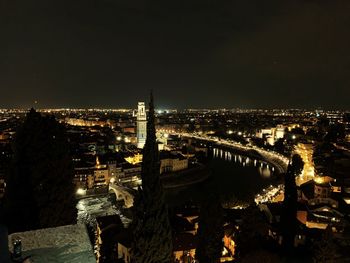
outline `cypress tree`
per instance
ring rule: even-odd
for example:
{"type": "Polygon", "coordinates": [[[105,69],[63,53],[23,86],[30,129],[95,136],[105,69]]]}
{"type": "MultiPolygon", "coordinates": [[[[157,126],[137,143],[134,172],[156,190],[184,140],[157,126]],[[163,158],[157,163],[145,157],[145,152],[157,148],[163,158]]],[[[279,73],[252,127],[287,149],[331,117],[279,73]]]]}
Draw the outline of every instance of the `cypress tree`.
{"type": "Polygon", "coordinates": [[[143,152],[142,173],[141,171],[142,184],[137,193],[134,200],[133,217],[133,222],[131,226],[133,232],[132,253],[132,262],[139,263],[167,263],[172,262],[172,236],[167,206],[165,202],[163,190],[160,180],[160,166],[158,148],[156,140],[155,121],[153,99],[153,95],[151,94],[148,117],[147,128],[147,137],[143,152]]]}
{"type": "Polygon", "coordinates": [[[330,226],[329,225],[322,235],[321,238],[314,240],[313,245],[313,262],[318,263],[325,263],[340,262],[339,259],[340,258],[339,249],[340,248],[337,243],[333,233],[330,226]],[[338,260],[337,259],[338,256],[338,260]]]}
{"type": "Polygon", "coordinates": [[[224,232],[223,227],[223,211],[222,207],[218,198],[212,197],[207,200],[203,201],[200,208],[199,224],[198,235],[198,242],[196,250],[196,259],[201,263],[215,263],[220,262],[220,258],[222,253],[224,232]]]}
{"type": "Polygon", "coordinates": [[[289,163],[286,175],[285,176],[285,189],[283,205],[283,212],[281,218],[281,222],[283,241],[283,245],[287,252],[290,252],[294,245],[294,240],[297,228],[297,218],[296,220],[297,212],[297,203],[298,199],[297,194],[297,188],[295,179],[301,172],[303,168],[304,164],[301,158],[298,154],[292,156],[292,161],[289,163]]]}
{"type": "Polygon", "coordinates": [[[76,221],[76,203],[74,192],[73,178],[74,176],[67,138],[65,134],[65,130],[63,126],[57,122],[53,116],[49,116],[43,117],[32,108],[23,123],[17,131],[13,145],[14,155],[11,171],[7,179],[7,189],[5,198],[6,216],[10,231],[23,231],[41,228],[53,227],[75,223],[76,221]]]}
{"type": "Polygon", "coordinates": [[[249,258],[255,252],[260,250],[264,248],[265,239],[268,235],[269,225],[266,221],[266,219],[262,212],[260,211],[258,206],[252,205],[242,211],[242,216],[241,223],[239,226],[239,230],[235,236],[236,247],[235,250],[235,258],[244,261],[244,259],[249,258]]]}

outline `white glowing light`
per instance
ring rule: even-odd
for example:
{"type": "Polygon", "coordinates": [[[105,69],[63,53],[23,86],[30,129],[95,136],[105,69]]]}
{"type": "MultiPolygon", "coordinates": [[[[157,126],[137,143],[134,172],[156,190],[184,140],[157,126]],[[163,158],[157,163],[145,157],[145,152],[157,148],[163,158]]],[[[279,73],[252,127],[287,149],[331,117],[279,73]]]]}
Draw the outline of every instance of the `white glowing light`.
{"type": "Polygon", "coordinates": [[[85,195],[86,191],[86,190],[80,188],[78,189],[77,190],[76,194],[79,195],[85,195]]]}

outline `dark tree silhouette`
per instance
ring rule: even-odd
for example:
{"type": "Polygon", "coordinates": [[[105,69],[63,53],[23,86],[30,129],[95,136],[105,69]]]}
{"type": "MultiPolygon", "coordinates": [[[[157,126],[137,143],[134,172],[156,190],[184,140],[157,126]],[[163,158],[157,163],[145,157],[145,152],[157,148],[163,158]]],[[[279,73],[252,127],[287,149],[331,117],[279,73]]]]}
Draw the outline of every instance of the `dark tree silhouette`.
{"type": "Polygon", "coordinates": [[[199,223],[198,236],[198,242],[196,250],[196,259],[201,263],[213,263],[220,262],[220,259],[223,247],[223,239],[224,235],[223,224],[223,210],[221,206],[220,199],[213,196],[202,202],[200,209],[199,223]]]}
{"type": "Polygon", "coordinates": [[[118,240],[118,234],[120,234],[123,229],[123,225],[122,222],[118,216],[118,219],[112,224],[108,226],[103,230],[101,235],[102,239],[102,243],[99,251],[101,256],[99,260],[99,263],[111,263],[118,262],[118,254],[117,250],[118,240]]]}
{"type": "Polygon", "coordinates": [[[285,189],[283,205],[283,212],[281,216],[281,222],[283,241],[283,245],[287,252],[290,252],[294,246],[294,240],[297,228],[297,221],[296,217],[297,211],[297,189],[295,179],[301,172],[303,168],[304,164],[300,156],[295,154],[292,159],[288,166],[287,172],[285,176],[285,189]]]}
{"type": "Polygon", "coordinates": [[[314,139],[318,139],[317,140],[319,139],[319,134],[317,129],[315,128],[311,128],[307,130],[306,135],[306,136],[310,137],[314,139]]]}
{"type": "Polygon", "coordinates": [[[321,238],[314,241],[313,246],[313,262],[318,263],[324,263],[341,262],[336,260],[338,255],[337,254],[339,249],[334,239],[332,231],[330,227],[328,227],[324,232],[321,238]]]}
{"type": "Polygon", "coordinates": [[[187,132],[191,132],[190,133],[195,131],[196,127],[195,129],[195,123],[194,122],[190,122],[188,125],[187,130],[187,132]]]}
{"type": "Polygon", "coordinates": [[[108,146],[116,143],[116,139],[115,135],[113,131],[110,127],[103,127],[101,131],[102,134],[104,135],[103,138],[104,145],[106,146],[106,150],[108,150],[108,146]]]}
{"type": "Polygon", "coordinates": [[[261,250],[269,230],[269,226],[266,219],[262,213],[257,206],[250,206],[244,210],[242,216],[242,223],[240,224],[238,233],[236,241],[237,245],[235,253],[235,257],[236,257],[243,261],[254,252],[261,250]]]}
{"type": "Polygon", "coordinates": [[[142,183],[142,188],[139,189],[134,201],[133,216],[133,221],[131,227],[133,232],[132,251],[132,262],[143,263],[167,263],[172,262],[172,236],[167,206],[164,200],[164,195],[162,186],[160,180],[160,166],[158,148],[156,140],[153,96],[151,93],[151,98],[149,108],[147,127],[147,137],[143,152],[142,173],[141,171],[142,183]]]}
{"type": "Polygon", "coordinates": [[[328,129],[330,123],[327,117],[325,116],[321,116],[318,121],[317,124],[317,128],[319,136],[322,138],[324,137],[328,129]]]}
{"type": "Polygon", "coordinates": [[[295,127],[297,128],[293,128],[291,131],[292,134],[303,135],[305,135],[305,133],[303,129],[299,127],[295,127]]]}
{"type": "Polygon", "coordinates": [[[328,142],[337,142],[338,140],[342,140],[345,138],[346,134],[345,129],[345,125],[340,123],[335,123],[337,124],[333,124],[328,127],[327,133],[324,139],[328,142]]]}
{"type": "Polygon", "coordinates": [[[66,136],[64,127],[56,121],[53,116],[49,116],[43,117],[32,108],[23,123],[17,131],[13,146],[14,152],[14,158],[11,171],[7,179],[7,189],[5,198],[6,214],[7,221],[10,231],[20,231],[71,224],[76,222],[76,203],[74,192],[73,178],[74,176],[68,142],[66,136]]]}
{"type": "Polygon", "coordinates": [[[275,151],[280,152],[278,153],[284,154],[286,149],[285,145],[284,144],[284,140],[285,139],[281,138],[279,139],[275,142],[274,147],[275,151]]]}
{"type": "Polygon", "coordinates": [[[261,249],[257,249],[259,250],[254,250],[252,251],[243,258],[242,258],[240,262],[243,263],[258,263],[262,262],[267,263],[279,263],[283,262],[279,255],[275,253],[273,253],[267,250],[261,249]]]}

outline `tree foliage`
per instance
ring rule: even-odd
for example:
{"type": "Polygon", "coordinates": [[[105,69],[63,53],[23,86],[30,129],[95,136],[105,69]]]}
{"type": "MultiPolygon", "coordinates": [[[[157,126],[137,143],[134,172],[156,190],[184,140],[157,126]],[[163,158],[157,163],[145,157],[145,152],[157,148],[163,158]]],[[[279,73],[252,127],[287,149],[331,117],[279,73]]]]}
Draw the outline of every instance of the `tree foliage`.
{"type": "Polygon", "coordinates": [[[201,263],[213,263],[220,262],[220,259],[223,247],[223,239],[224,235],[223,224],[223,212],[219,198],[211,197],[206,200],[202,202],[200,209],[199,223],[198,236],[198,242],[196,252],[196,259],[201,263]]]}
{"type": "Polygon", "coordinates": [[[153,100],[153,96],[151,95],[147,126],[147,137],[143,152],[142,173],[141,171],[142,182],[142,186],[138,191],[134,199],[133,220],[131,227],[133,232],[132,251],[132,262],[139,263],[165,263],[172,262],[172,236],[167,206],[165,202],[163,190],[160,180],[160,166],[158,148],[156,140],[154,111],[153,100]]]}
{"type": "Polygon", "coordinates": [[[292,160],[289,165],[287,171],[285,175],[285,189],[283,205],[283,211],[281,219],[281,223],[284,248],[289,251],[293,248],[294,244],[294,239],[296,231],[297,225],[296,214],[297,216],[297,188],[295,178],[297,176],[300,174],[303,168],[304,164],[300,156],[296,154],[292,158],[292,160]]]}
{"type": "Polygon", "coordinates": [[[71,224],[76,222],[76,201],[75,201],[73,180],[74,176],[68,142],[66,136],[64,127],[56,121],[53,116],[49,116],[43,117],[32,108],[23,123],[17,131],[13,146],[14,152],[14,157],[11,171],[7,179],[7,190],[5,199],[7,222],[11,231],[20,231],[71,224]]]}
{"type": "Polygon", "coordinates": [[[333,234],[330,228],[331,227],[328,227],[321,237],[321,239],[315,240],[313,244],[313,262],[318,263],[329,263],[336,262],[336,255],[338,247],[333,236],[333,234]]]}
{"type": "Polygon", "coordinates": [[[298,127],[294,128],[291,130],[291,132],[292,134],[303,135],[305,134],[304,130],[302,128],[298,127]]]}
{"type": "Polygon", "coordinates": [[[246,255],[246,256],[242,258],[241,263],[262,263],[260,262],[269,263],[281,263],[283,262],[281,258],[278,254],[270,252],[270,251],[262,249],[257,249],[259,250],[250,251],[252,252],[246,255]]]}
{"type": "Polygon", "coordinates": [[[117,219],[114,224],[108,226],[108,228],[103,230],[101,235],[103,241],[100,247],[99,252],[101,256],[99,259],[99,263],[113,263],[118,262],[118,254],[117,250],[118,240],[118,235],[123,229],[123,225],[121,220],[118,216],[117,219]]]}
{"type": "Polygon", "coordinates": [[[242,218],[242,222],[239,227],[239,230],[237,238],[237,243],[236,256],[241,259],[246,259],[248,261],[247,256],[251,255],[253,252],[261,250],[268,232],[269,227],[266,219],[262,213],[257,206],[250,206],[243,211],[242,218]]]}
{"type": "Polygon", "coordinates": [[[324,139],[328,142],[336,142],[339,140],[343,140],[345,137],[346,136],[345,125],[340,123],[336,123],[331,125],[328,127],[327,133],[324,139]]]}
{"type": "Polygon", "coordinates": [[[281,138],[277,140],[274,145],[274,150],[278,152],[279,153],[284,154],[286,150],[286,148],[284,144],[284,140],[285,139],[281,138]]]}

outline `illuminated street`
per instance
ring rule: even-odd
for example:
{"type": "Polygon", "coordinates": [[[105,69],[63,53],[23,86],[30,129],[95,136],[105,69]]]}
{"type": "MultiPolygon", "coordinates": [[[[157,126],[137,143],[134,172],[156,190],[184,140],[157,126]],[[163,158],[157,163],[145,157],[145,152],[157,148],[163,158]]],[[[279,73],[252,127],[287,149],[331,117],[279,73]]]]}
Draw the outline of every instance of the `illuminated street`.
{"type": "Polygon", "coordinates": [[[350,263],[350,0],[321,1],[241,0],[179,0],[173,1],[151,0],[5,0],[0,2],[0,216],[0,263],[295,263],[350,263]]]}
{"type": "Polygon", "coordinates": [[[299,143],[295,148],[295,153],[299,154],[301,157],[304,163],[304,167],[301,174],[296,178],[296,181],[297,185],[300,185],[314,179],[315,177],[315,170],[313,160],[313,144],[309,144],[299,143]]]}
{"type": "Polygon", "coordinates": [[[260,204],[267,203],[282,202],[284,198],[284,185],[273,186],[271,185],[267,188],[263,189],[260,193],[255,196],[255,202],[258,206],[260,204]]]}
{"type": "Polygon", "coordinates": [[[243,150],[254,150],[256,151],[263,156],[263,157],[274,165],[282,172],[286,171],[287,166],[289,161],[289,159],[282,155],[278,153],[270,151],[265,150],[252,145],[248,145],[246,146],[239,143],[228,140],[222,139],[215,137],[208,136],[204,134],[192,133],[182,133],[178,135],[180,135],[184,137],[194,138],[196,139],[208,141],[216,143],[218,145],[222,145],[231,147],[243,150]]]}

